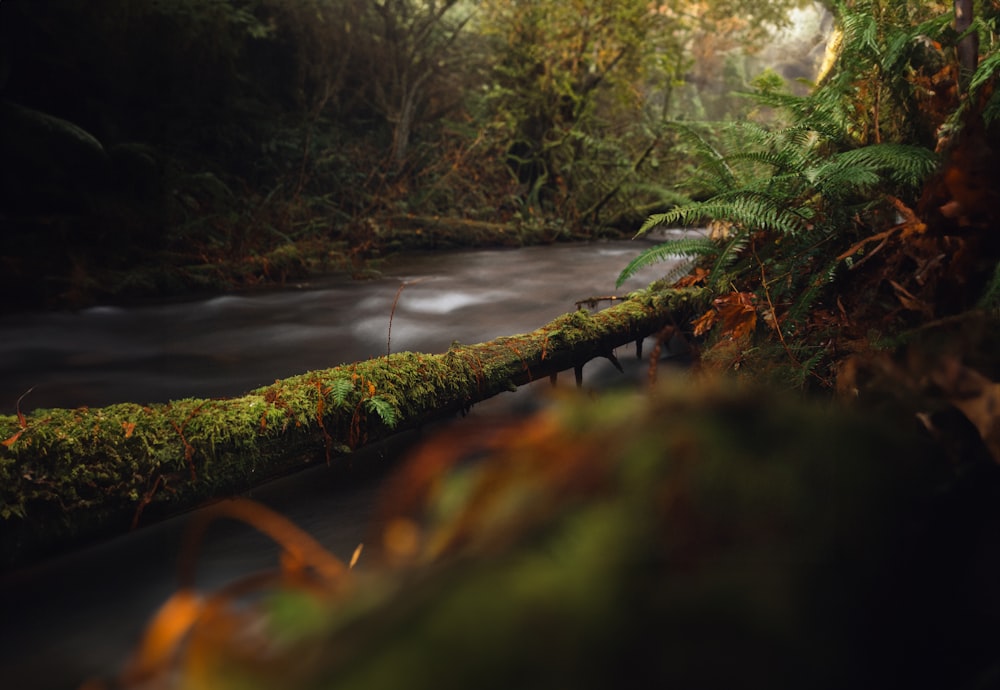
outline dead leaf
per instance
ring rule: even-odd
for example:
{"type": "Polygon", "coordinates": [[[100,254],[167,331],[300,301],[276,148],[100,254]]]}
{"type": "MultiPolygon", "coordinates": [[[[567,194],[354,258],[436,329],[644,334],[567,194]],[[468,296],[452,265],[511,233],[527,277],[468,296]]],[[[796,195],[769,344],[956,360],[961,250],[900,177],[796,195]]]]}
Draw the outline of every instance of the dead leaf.
{"type": "Polygon", "coordinates": [[[692,272],[675,282],[674,287],[689,287],[701,284],[703,284],[710,272],[707,268],[700,267],[696,267],[692,272]]]}
{"type": "Polygon", "coordinates": [[[757,313],[754,304],[755,297],[753,293],[739,292],[734,292],[724,297],[717,298],[713,303],[722,321],[722,335],[727,335],[734,340],[738,340],[754,331],[757,321],[757,313]]]}
{"type": "Polygon", "coordinates": [[[704,334],[708,332],[716,322],[717,318],[717,312],[714,310],[709,310],[704,314],[693,322],[693,333],[696,337],[704,334]]]}

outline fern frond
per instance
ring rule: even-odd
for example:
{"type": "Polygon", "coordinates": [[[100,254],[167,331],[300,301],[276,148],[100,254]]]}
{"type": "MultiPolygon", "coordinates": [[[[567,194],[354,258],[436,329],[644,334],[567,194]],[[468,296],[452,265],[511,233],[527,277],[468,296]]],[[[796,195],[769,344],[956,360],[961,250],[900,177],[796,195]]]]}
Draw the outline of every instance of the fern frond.
{"type": "Polygon", "coordinates": [[[934,152],[924,147],[893,143],[880,143],[844,152],[834,157],[837,162],[849,165],[856,164],[877,172],[897,184],[910,188],[919,186],[934,170],[938,163],[938,157],[934,152]]]}
{"type": "Polygon", "coordinates": [[[690,202],[690,203],[677,206],[667,212],[650,215],[636,233],[636,238],[659,226],[671,226],[677,224],[687,227],[692,227],[701,223],[707,217],[701,208],[705,202],[690,202]]]}
{"type": "Polygon", "coordinates": [[[840,14],[844,35],[844,46],[853,45],[875,53],[879,53],[878,30],[878,24],[873,14],[861,11],[846,11],[842,10],[840,14]]]}
{"type": "Polygon", "coordinates": [[[796,208],[788,206],[788,200],[771,196],[762,191],[747,188],[717,195],[708,200],[677,207],[665,213],[651,215],[638,230],[637,237],[658,226],[678,224],[689,227],[697,225],[706,219],[729,221],[742,227],[774,231],[781,234],[794,235],[804,231],[807,225],[805,217],[796,208]]]}
{"type": "Polygon", "coordinates": [[[776,171],[786,172],[800,169],[805,162],[803,157],[796,152],[788,149],[783,149],[775,151],[746,151],[733,154],[729,158],[730,162],[745,161],[756,164],[769,166],[776,171]]]}
{"type": "Polygon", "coordinates": [[[805,230],[807,225],[802,215],[793,207],[788,205],[790,200],[770,196],[764,193],[746,189],[742,189],[726,194],[721,194],[699,204],[702,214],[716,220],[726,220],[747,229],[759,229],[772,231],[785,235],[795,235],[805,230]]]}
{"type": "Polygon", "coordinates": [[[716,190],[730,189],[738,185],[737,177],[727,162],[723,154],[703,137],[697,130],[686,124],[678,122],[671,122],[670,126],[674,129],[689,143],[695,148],[694,152],[703,170],[710,173],[705,180],[716,190]]]}
{"type": "Polygon", "coordinates": [[[815,302],[819,298],[834,279],[839,262],[835,260],[827,264],[823,271],[810,281],[805,290],[796,298],[787,315],[787,322],[793,324],[802,320],[809,312],[815,302]]]}
{"type": "Polygon", "coordinates": [[[982,60],[973,74],[969,83],[969,91],[971,96],[976,96],[981,88],[997,75],[1000,70],[1000,51],[997,51],[982,60]]]}
{"type": "Polygon", "coordinates": [[[854,193],[867,191],[878,185],[882,179],[875,168],[862,162],[844,160],[840,158],[834,158],[826,163],[810,171],[807,176],[818,192],[828,199],[841,199],[854,193]]]}
{"type": "Polygon", "coordinates": [[[722,248],[706,280],[706,284],[711,288],[717,289],[724,288],[722,279],[727,269],[732,266],[741,253],[745,250],[749,240],[747,232],[740,232],[731,237],[722,248]]]}
{"type": "Polygon", "coordinates": [[[343,406],[346,404],[348,397],[354,390],[354,385],[352,380],[347,378],[338,378],[331,384],[331,391],[334,403],[338,406],[343,406]]]}
{"type": "MultiPolygon", "coordinates": [[[[620,287],[623,283],[640,270],[654,264],[683,257],[709,256],[719,252],[719,248],[709,237],[688,237],[665,242],[646,249],[633,259],[621,272],[616,283],[616,287],[620,287]]],[[[686,263],[683,267],[685,273],[690,268],[686,263]]],[[[671,280],[672,271],[664,279],[671,280]]],[[[680,277],[676,275],[673,279],[680,277]]]]}
{"type": "Polygon", "coordinates": [[[375,413],[386,426],[390,428],[395,427],[398,422],[398,416],[395,406],[385,398],[377,397],[373,397],[365,400],[365,406],[368,411],[375,413]]]}

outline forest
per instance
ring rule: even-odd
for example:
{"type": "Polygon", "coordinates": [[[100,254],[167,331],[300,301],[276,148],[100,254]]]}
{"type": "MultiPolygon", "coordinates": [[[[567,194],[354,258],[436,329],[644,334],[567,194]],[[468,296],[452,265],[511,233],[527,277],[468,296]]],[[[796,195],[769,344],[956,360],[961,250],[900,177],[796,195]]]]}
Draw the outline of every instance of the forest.
{"type": "Polygon", "coordinates": [[[197,505],[211,504],[193,520],[177,591],[156,614],[119,677],[86,687],[597,687],[678,684],[702,687],[994,687],[1000,677],[997,583],[1000,567],[1000,170],[993,159],[1000,143],[1000,5],[994,0],[925,1],[441,0],[4,0],[0,5],[0,226],[5,316],[277,287],[312,276],[343,272],[364,281],[391,254],[644,236],[664,228],[705,228],[707,232],[646,245],[621,267],[619,285],[638,271],[680,257],[687,260],[642,290],[587,304],[529,333],[433,354],[404,352],[283,380],[239,398],[0,413],[0,557],[13,566],[197,505]],[[580,396],[498,424],[457,424],[417,448],[382,501],[377,541],[345,563],[281,516],[241,495],[257,467],[278,473],[352,454],[360,446],[467,408],[501,391],[603,358],[652,335],[647,391],[580,396]],[[244,521],[282,545],[282,563],[214,593],[196,592],[192,576],[200,535],[218,517],[244,521]],[[665,381],[660,355],[679,344],[691,362],[686,374],[665,381]],[[777,43],[808,10],[819,18],[793,52],[777,43]]]}
{"type": "Polygon", "coordinates": [[[679,114],[715,119],[736,117],[753,107],[729,92],[751,86],[755,55],[766,42],[766,26],[781,26],[789,3],[758,2],[739,20],[725,1],[686,11],[687,4],[622,3],[448,2],[285,0],[137,2],[128,0],[8,2],[2,8],[0,74],[4,138],[1,221],[8,246],[2,271],[8,310],[72,306],[249,286],[334,270],[363,272],[370,260],[391,251],[471,245],[511,245],[631,234],[651,211],[669,208],[691,159],[667,124],[679,114]]]}

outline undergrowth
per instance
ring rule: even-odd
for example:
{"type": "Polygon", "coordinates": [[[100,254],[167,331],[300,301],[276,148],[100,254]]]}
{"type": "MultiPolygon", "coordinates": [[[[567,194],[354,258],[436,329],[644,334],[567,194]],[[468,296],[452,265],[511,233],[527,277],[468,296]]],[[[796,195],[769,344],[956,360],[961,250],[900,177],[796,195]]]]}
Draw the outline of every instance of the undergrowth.
{"type": "MultiPolygon", "coordinates": [[[[957,41],[947,16],[925,17],[900,6],[874,2],[840,6],[842,41],[837,69],[806,96],[793,96],[772,73],[761,76],[751,97],[770,114],[770,122],[670,123],[695,156],[697,167],[688,187],[705,195],[648,217],[638,230],[638,236],[658,227],[709,227],[704,236],[673,239],[644,250],[621,271],[618,285],[648,265],[679,257],[690,260],[667,274],[667,281],[706,286],[716,298],[713,308],[690,326],[695,336],[709,335],[717,350],[734,350],[729,341],[742,340],[741,353],[724,356],[726,366],[741,367],[746,353],[774,351],[791,367],[783,376],[799,385],[810,380],[830,387],[833,362],[840,354],[835,337],[852,321],[873,316],[872,306],[883,306],[882,317],[904,311],[931,314],[935,309],[926,283],[945,269],[930,264],[930,252],[972,244],[934,226],[960,196],[953,181],[962,172],[955,142],[967,141],[979,122],[992,124],[999,106],[991,93],[997,65],[996,52],[986,53],[963,98],[955,90],[945,109],[940,101],[927,102],[927,85],[958,73],[937,41],[957,41]],[[943,177],[946,197],[928,206],[928,190],[943,177]],[[896,249],[888,258],[857,271],[892,240],[896,249]],[[922,264],[928,273],[915,283],[895,271],[917,271],[922,264]],[[882,304],[876,294],[888,284],[892,291],[882,304]],[[758,331],[758,318],[770,328],[758,331]]],[[[983,307],[995,301],[995,273],[979,302],[983,307]]],[[[913,325],[912,318],[879,323],[879,328],[913,325]]],[[[937,309],[972,307],[973,300],[937,309]]],[[[981,22],[976,26],[988,34],[992,27],[981,22]]]]}

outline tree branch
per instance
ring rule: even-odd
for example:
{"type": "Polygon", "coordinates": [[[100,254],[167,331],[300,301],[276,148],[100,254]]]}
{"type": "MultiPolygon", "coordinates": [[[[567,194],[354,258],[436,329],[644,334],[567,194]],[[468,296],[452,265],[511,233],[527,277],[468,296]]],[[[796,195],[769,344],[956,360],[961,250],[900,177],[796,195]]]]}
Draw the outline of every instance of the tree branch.
{"type": "Polygon", "coordinates": [[[580,368],[594,357],[607,357],[618,347],[638,341],[668,323],[704,309],[708,294],[702,289],[649,289],[632,294],[625,302],[592,314],[582,310],[564,315],[533,332],[469,346],[455,344],[444,354],[403,353],[294,376],[236,398],[203,400],[189,399],[154,405],[122,404],[99,408],[37,410],[29,416],[0,416],[0,483],[0,569],[128,530],[133,521],[141,525],[188,510],[210,501],[240,493],[273,478],[349,454],[360,446],[466,409],[477,402],[560,371],[580,368]]]}

